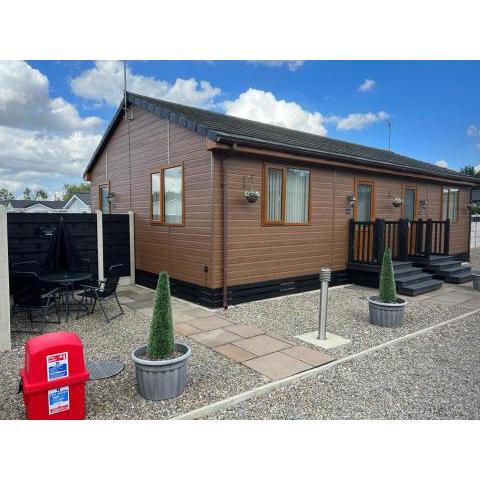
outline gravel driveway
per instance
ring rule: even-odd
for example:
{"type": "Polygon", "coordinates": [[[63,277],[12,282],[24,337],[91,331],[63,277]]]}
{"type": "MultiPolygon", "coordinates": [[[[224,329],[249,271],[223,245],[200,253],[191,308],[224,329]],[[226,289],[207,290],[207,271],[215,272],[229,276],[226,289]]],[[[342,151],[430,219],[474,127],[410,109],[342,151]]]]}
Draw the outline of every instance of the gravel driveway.
{"type": "MultiPolygon", "coordinates": [[[[329,289],[329,306],[327,331],[352,341],[338,348],[323,350],[306,343],[311,348],[316,348],[337,358],[349,355],[383,343],[387,341],[458,316],[471,310],[463,307],[428,303],[421,297],[407,297],[408,304],[405,309],[404,327],[398,328],[382,328],[370,324],[368,320],[368,304],[366,299],[374,290],[356,286],[329,289]]],[[[318,329],[319,290],[300,294],[241,304],[226,311],[220,309],[217,313],[232,321],[253,325],[274,335],[300,343],[303,343],[294,337],[318,329]]],[[[445,286],[443,290],[448,291],[453,287],[445,286]]]]}
{"type": "Polygon", "coordinates": [[[237,405],[226,411],[209,417],[217,419],[480,419],[480,314],[439,327],[429,332],[362,357],[358,357],[317,375],[237,405]]]}

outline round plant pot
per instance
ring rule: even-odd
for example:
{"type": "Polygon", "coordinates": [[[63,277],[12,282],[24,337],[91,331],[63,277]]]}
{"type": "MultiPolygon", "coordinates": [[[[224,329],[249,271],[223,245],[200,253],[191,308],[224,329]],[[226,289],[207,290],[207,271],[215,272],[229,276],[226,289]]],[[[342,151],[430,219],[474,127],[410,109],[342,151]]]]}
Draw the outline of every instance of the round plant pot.
{"type": "Polygon", "coordinates": [[[474,271],[473,273],[472,271],[473,287],[476,291],[480,291],[480,272],[478,271],[474,271]]]}
{"type": "Polygon", "coordinates": [[[162,360],[150,360],[141,357],[146,355],[147,346],[143,346],[135,350],[132,354],[132,358],[135,364],[136,370],[136,378],[138,391],[146,399],[156,401],[170,399],[181,395],[185,389],[187,376],[187,361],[191,354],[191,350],[188,345],[180,343],[175,343],[176,350],[183,355],[172,359],[162,360]]]}
{"type": "Polygon", "coordinates": [[[245,197],[248,203],[256,203],[258,199],[258,196],[255,194],[248,194],[250,195],[246,195],[245,197]]]}
{"type": "Polygon", "coordinates": [[[397,297],[397,303],[387,303],[381,302],[377,296],[368,296],[369,308],[369,317],[370,323],[378,326],[394,328],[397,327],[401,327],[403,324],[404,310],[407,302],[404,298],[397,297]]]}

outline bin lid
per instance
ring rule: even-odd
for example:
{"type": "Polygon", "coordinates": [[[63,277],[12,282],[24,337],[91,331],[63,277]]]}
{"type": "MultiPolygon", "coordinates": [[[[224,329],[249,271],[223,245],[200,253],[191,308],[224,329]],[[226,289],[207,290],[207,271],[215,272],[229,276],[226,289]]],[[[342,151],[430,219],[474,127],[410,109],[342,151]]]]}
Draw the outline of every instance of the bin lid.
{"type": "Polygon", "coordinates": [[[48,382],[60,378],[82,373],[86,371],[83,353],[83,346],[80,337],[76,334],[72,332],[54,332],[31,338],[25,344],[25,365],[24,374],[30,383],[48,382]]]}

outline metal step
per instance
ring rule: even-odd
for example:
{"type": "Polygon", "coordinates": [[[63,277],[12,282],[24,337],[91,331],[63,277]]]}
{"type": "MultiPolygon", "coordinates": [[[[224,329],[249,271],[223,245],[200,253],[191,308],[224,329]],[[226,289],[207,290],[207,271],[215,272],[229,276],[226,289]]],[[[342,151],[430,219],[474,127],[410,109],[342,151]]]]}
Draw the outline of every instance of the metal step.
{"type": "Polygon", "coordinates": [[[407,286],[397,288],[398,293],[409,296],[414,296],[432,291],[441,288],[443,282],[440,280],[431,279],[424,282],[415,283],[407,286]]]}
{"type": "Polygon", "coordinates": [[[432,279],[432,275],[425,273],[424,273],[420,271],[419,273],[414,273],[400,278],[396,278],[396,281],[397,287],[411,287],[409,286],[417,283],[421,283],[432,279]]]}

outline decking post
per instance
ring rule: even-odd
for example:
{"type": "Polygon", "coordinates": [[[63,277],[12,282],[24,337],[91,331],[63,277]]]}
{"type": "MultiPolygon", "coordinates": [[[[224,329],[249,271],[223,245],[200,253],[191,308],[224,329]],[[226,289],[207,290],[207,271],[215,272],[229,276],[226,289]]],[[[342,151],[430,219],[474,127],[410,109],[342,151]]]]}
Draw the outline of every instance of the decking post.
{"type": "Polygon", "coordinates": [[[385,220],[376,218],[375,222],[374,231],[374,255],[378,264],[381,265],[385,247],[384,231],[385,227],[385,220]]]}
{"type": "Polygon", "coordinates": [[[422,218],[421,218],[417,221],[416,226],[415,248],[415,255],[420,257],[423,253],[423,226],[424,222],[422,218]]]}
{"type": "Polygon", "coordinates": [[[433,223],[432,219],[428,219],[426,223],[425,242],[425,256],[430,257],[432,251],[432,247],[433,223]]]}
{"type": "Polygon", "coordinates": [[[354,219],[350,219],[349,222],[349,234],[348,255],[348,259],[349,263],[353,262],[354,258],[354,241],[355,223],[354,219]]]}
{"type": "Polygon", "coordinates": [[[448,219],[445,221],[444,240],[444,253],[445,255],[449,255],[449,249],[450,229],[450,219],[448,219]]]}
{"type": "Polygon", "coordinates": [[[9,273],[8,256],[8,232],[7,209],[2,205],[0,205],[0,284],[3,288],[0,288],[0,351],[6,351],[11,349],[10,313],[9,273]]]}
{"type": "Polygon", "coordinates": [[[399,255],[400,259],[405,261],[408,260],[408,223],[406,219],[399,219],[398,229],[399,243],[399,255]]]}
{"type": "Polygon", "coordinates": [[[130,260],[130,285],[135,285],[135,271],[136,267],[135,262],[135,225],[134,214],[133,210],[128,212],[129,218],[129,238],[130,260]]]}
{"type": "Polygon", "coordinates": [[[97,248],[98,270],[98,280],[103,282],[104,278],[104,260],[103,237],[103,214],[101,210],[97,210],[96,213],[97,219],[96,217],[97,231],[97,248]]]}

